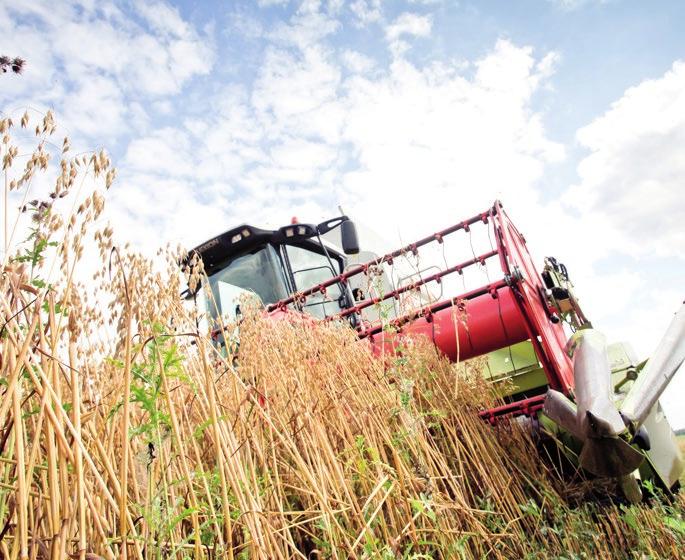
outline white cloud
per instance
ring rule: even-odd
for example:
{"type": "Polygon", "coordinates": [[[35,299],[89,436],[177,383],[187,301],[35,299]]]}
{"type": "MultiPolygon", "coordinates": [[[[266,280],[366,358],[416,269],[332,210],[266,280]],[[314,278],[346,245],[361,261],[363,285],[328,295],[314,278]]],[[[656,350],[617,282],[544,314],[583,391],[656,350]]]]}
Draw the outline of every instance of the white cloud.
{"type": "Polygon", "coordinates": [[[581,181],[569,191],[568,201],[584,215],[593,216],[595,220],[606,220],[622,234],[623,251],[632,254],[652,254],[683,259],[685,252],[685,199],[681,193],[685,180],[685,154],[681,148],[685,143],[685,62],[677,61],[665,75],[658,79],[645,81],[625,92],[622,98],[615,102],[607,112],[579,131],[577,136],[579,143],[590,151],[577,168],[581,181]]]}
{"type": "Polygon", "coordinates": [[[195,170],[192,160],[188,156],[190,149],[190,141],[187,135],[177,129],[171,128],[166,128],[157,131],[150,136],[134,139],[129,145],[123,162],[126,169],[139,173],[152,174],[164,177],[187,178],[193,175],[195,170]]]}
{"type": "Polygon", "coordinates": [[[239,34],[249,39],[259,39],[265,34],[264,26],[260,20],[252,15],[244,9],[237,8],[229,14],[230,27],[229,34],[239,34]]]}
{"type": "Polygon", "coordinates": [[[391,52],[396,58],[405,53],[410,47],[409,42],[405,39],[411,37],[427,37],[430,33],[433,26],[433,18],[429,15],[424,16],[408,12],[404,12],[397,17],[394,21],[385,27],[385,37],[391,52]]]}
{"type": "Polygon", "coordinates": [[[271,155],[274,165],[281,168],[300,169],[310,169],[312,172],[330,165],[334,162],[336,155],[335,150],[324,144],[317,142],[312,142],[301,139],[289,139],[274,147],[271,151],[271,155]]]}
{"type": "Polygon", "coordinates": [[[212,66],[214,53],[210,39],[196,30],[181,18],[177,10],[162,2],[136,4],[136,8],[148,27],[141,25],[114,5],[72,1],[56,3],[38,0],[34,2],[7,4],[0,28],[3,36],[12,38],[7,47],[29,61],[22,80],[13,80],[9,87],[4,87],[0,97],[20,106],[25,104],[56,109],[58,120],[80,140],[87,142],[89,137],[111,140],[126,131],[131,117],[140,117],[142,105],[131,111],[136,102],[151,96],[159,99],[177,93],[193,77],[207,73],[212,66]]]}
{"type": "Polygon", "coordinates": [[[124,131],[124,116],[126,109],[122,92],[113,81],[101,76],[94,76],[86,80],[77,80],[78,85],[71,93],[69,103],[64,105],[62,122],[67,129],[87,136],[100,138],[100,142],[114,138],[124,131]]]}
{"type": "Polygon", "coordinates": [[[410,46],[403,38],[408,37],[426,37],[430,34],[432,27],[432,17],[429,15],[422,15],[406,12],[400,15],[390,24],[386,26],[385,33],[391,52],[396,56],[402,55],[410,46]]]}
{"type": "Polygon", "coordinates": [[[278,6],[284,6],[288,4],[289,4],[289,0],[258,0],[258,5],[263,8],[267,7],[278,6]]]}
{"type": "Polygon", "coordinates": [[[351,72],[357,74],[364,74],[372,70],[376,63],[369,57],[357,51],[350,49],[345,49],[341,56],[342,64],[351,72]]]}
{"type": "Polygon", "coordinates": [[[136,9],[139,13],[153,29],[164,35],[180,38],[192,37],[194,33],[191,27],[180,16],[177,9],[163,2],[152,2],[139,0],[134,4],[136,9]]]}
{"type": "Polygon", "coordinates": [[[489,55],[476,63],[475,77],[469,80],[453,68],[443,66],[419,68],[403,60],[393,62],[388,72],[379,78],[369,79],[358,77],[346,83],[349,94],[344,138],[353,145],[360,164],[358,168],[345,174],[341,187],[346,205],[354,204],[365,217],[385,225],[401,222],[406,236],[427,231],[432,225],[447,224],[459,214],[478,211],[500,195],[514,196],[521,201],[535,201],[534,183],[541,177],[546,162],[564,157],[562,147],[546,138],[540,118],[530,110],[531,96],[540,80],[535,71],[535,60],[530,49],[517,47],[501,40],[489,55]],[[496,72],[497,68],[508,69],[501,75],[496,72]]]}
{"type": "Polygon", "coordinates": [[[86,72],[95,72],[114,78],[123,89],[156,95],[176,93],[191,76],[208,72],[213,60],[211,45],[181,19],[176,10],[160,3],[142,4],[138,7],[143,18],[156,33],[147,31],[129,19],[116,18],[115,22],[98,13],[62,21],[58,18],[50,17],[41,22],[53,45],[53,57],[66,65],[67,74],[79,76],[86,72]]]}
{"type": "Polygon", "coordinates": [[[430,34],[432,26],[432,18],[429,16],[424,16],[412,13],[405,12],[396,18],[393,23],[386,27],[386,36],[388,40],[393,41],[405,35],[424,37],[430,34]]]}
{"type": "MultiPolygon", "coordinates": [[[[174,130],[165,130],[132,142],[125,163],[134,175],[124,188],[148,184],[136,175],[185,177],[193,183],[194,195],[213,208],[224,205],[225,227],[248,219],[257,224],[274,224],[294,213],[311,222],[331,215],[339,202],[350,213],[382,230],[394,243],[393,226],[402,222],[405,237],[424,233],[484,207],[504,191],[514,193],[518,201],[536,201],[535,182],[541,177],[546,163],[563,157],[563,149],[546,137],[541,118],[530,109],[531,97],[552,72],[549,57],[535,58],[532,49],[518,47],[500,40],[486,57],[471,64],[466,77],[463,61],[415,66],[400,57],[385,67],[351,49],[335,50],[327,40],[339,25],[329,17],[305,7],[297,12],[289,25],[282,24],[272,32],[256,79],[245,87],[227,86],[204,102],[215,110],[183,119],[174,130]],[[230,204],[213,202],[225,199],[230,191],[230,204]]],[[[389,37],[421,35],[430,32],[430,20],[399,16],[389,37]]],[[[217,232],[203,221],[193,230],[192,243],[217,232]]],[[[146,220],[150,225],[163,222],[162,216],[146,220]]]]}
{"type": "Polygon", "coordinates": [[[382,7],[381,0],[355,0],[350,4],[350,8],[355,18],[355,24],[359,27],[364,27],[372,23],[379,22],[382,18],[382,7]]]}
{"type": "Polygon", "coordinates": [[[564,10],[571,11],[575,10],[587,5],[596,4],[602,5],[611,3],[617,0],[546,0],[564,10]]]}
{"type": "Polygon", "coordinates": [[[231,194],[230,189],[224,188],[223,197],[217,197],[210,202],[200,197],[188,189],[188,182],[168,176],[161,176],[157,173],[127,173],[119,179],[119,188],[111,193],[106,211],[107,216],[115,226],[115,233],[117,241],[133,241],[138,249],[148,250],[151,255],[155,249],[168,243],[174,245],[179,242],[187,247],[190,239],[199,241],[198,232],[204,237],[227,229],[226,222],[228,200],[231,194]]]}
{"type": "Polygon", "coordinates": [[[291,130],[311,136],[319,136],[327,140],[336,135],[338,126],[332,104],[337,102],[338,89],[341,82],[341,70],[330,58],[330,52],[319,46],[311,46],[300,52],[293,52],[280,49],[269,49],[252,94],[252,103],[259,116],[266,121],[275,130],[291,130]],[[323,111],[324,117],[318,118],[323,111]]]}
{"type": "Polygon", "coordinates": [[[320,42],[326,37],[337,31],[340,27],[340,22],[329,14],[320,11],[319,2],[313,0],[309,1],[305,0],[288,23],[279,23],[269,35],[270,40],[284,45],[296,47],[303,49],[320,47],[320,42]]]}

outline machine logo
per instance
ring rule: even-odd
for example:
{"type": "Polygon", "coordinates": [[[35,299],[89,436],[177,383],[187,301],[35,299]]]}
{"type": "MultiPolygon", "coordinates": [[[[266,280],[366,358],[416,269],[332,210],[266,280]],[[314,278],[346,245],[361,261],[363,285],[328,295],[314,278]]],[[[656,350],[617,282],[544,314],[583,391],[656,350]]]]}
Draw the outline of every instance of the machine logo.
{"type": "Polygon", "coordinates": [[[212,248],[219,244],[219,238],[217,237],[205,243],[199,247],[198,247],[197,251],[201,253],[205,252],[207,250],[212,248]]]}

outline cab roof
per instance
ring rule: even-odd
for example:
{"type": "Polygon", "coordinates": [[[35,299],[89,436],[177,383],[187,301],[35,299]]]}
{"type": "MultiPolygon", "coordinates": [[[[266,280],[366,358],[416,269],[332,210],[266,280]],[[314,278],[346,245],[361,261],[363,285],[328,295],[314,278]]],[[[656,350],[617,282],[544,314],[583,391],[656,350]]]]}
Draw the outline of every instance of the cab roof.
{"type": "Polygon", "coordinates": [[[191,258],[195,255],[199,256],[203,261],[205,273],[209,276],[223,267],[227,260],[245,253],[256,247],[269,243],[276,244],[284,243],[295,244],[302,244],[313,243],[309,239],[317,235],[317,226],[297,223],[282,227],[277,230],[268,230],[245,224],[233,228],[205,242],[190,250],[185,260],[181,263],[184,267],[188,266],[191,258]]]}
{"type": "Polygon", "coordinates": [[[206,274],[210,275],[220,268],[222,264],[232,257],[236,256],[264,243],[274,242],[283,237],[279,230],[268,230],[259,228],[246,224],[242,224],[216,236],[190,250],[187,257],[182,264],[187,266],[191,258],[195,255],[199,256],[203,261],[206,274]]]}

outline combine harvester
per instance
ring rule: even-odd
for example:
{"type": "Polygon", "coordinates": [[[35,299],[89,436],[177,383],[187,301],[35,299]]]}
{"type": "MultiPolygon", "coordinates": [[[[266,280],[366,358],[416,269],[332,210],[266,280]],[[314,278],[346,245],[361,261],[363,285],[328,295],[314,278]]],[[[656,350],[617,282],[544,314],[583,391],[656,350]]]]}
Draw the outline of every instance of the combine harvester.
{"type": "MultiPolygon", "coordinates": [[[[677,491],[684,465],[673,430],[657,401],[685,359],[685,304],[679,309],[650,360],[638,364],[628,344],[607,344],[604,336],[592,327],[577,301],[565,267],[552,258],[546,258],[542,273],[538,274],[523,238],[498,201],[488,210],[379,258],[367,252],[368,262],[359,263],[359,246],[354,223],[344,216],[316,225],[295,223],[273,231],[242,225],[212,239],[189,252],[202,260],[207,278],[203,285],[207,307],[216,325],[237,319],[240,294],[255,293],[272,316],[304,312],[324,320],[346,321],[379,354],[393,351],[404,337],[428,337],[444,355],[454,362],[487,355],[486,377],[499,387],[505,404],[480,413],[483,419],[493,424],[503,417],[516,417],[536,431],[542,439],[556,444],[569,461],[591,475],[617,479],[625,497],[633,503],[642,499],[640,480],[649,480],[669,493],[677,491]],[[474,271],[485,280],[466,289],[466,277],[474,271]],[[419,269],[420,255],[434,253],[429,269],[419,269]],[[322,238],[331,232],[338,233],[342,250],[322,238]],[[486,239],[485,251],[479,255],[474,248],[474,238],[486,239]],[[448,258],[466,254],[450,265],[448,258]],[[450,247],[455,239],[461,250],[450,247]],[[446,289],[455,294],[443,298],[446,289]]],[[[224,332],[217,328],[213,333],[218,344],[224,344],[224,332]]]]}

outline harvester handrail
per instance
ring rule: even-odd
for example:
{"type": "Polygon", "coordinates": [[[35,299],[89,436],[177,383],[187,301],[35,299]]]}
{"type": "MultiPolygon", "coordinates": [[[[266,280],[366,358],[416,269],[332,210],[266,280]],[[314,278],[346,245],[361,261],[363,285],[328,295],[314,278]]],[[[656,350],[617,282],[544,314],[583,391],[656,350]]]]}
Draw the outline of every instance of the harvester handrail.
{"type": "Polygon", "coordinates": [[[326,318],[328,320],[344,318],[352,314],[357,313],[373,305],[375,305],[392,298],[396,298],[405,293],[418,288],[426,284],[434,281],[438,281],[444,277],[455,272],[460,273],[466,268],[478,263],[484,264],[486,260],[500,254],[496,248],[490,251],[458,264],[440,271],[432,275],[417,280],[388,292],[379,297],[371,297],[367,298],[358,304],[354,305],[326,318]]]}
{"type": "Polygon", "coordinates": [[[441,244],[444,237],[459,230],[469,231],[471,225],[478,222],[487,224],[494,210],[490,209],[472,217],[401,248],[376,259],[367,262],[331,278],[319,284],[302,291],[297,292],[288,297],[268,306],[267,311],[271,312],[296,302],[301,301],[305,298],[318,292],[322,292],[327,288],[335,284],[346,283],[349,278],[366,272],[371,267],[375,267],[385,263],[391,264],[394,259],[410,252],[416,254],[418,248],[435,241],[441,244]]]}
{"type": "Polygon", "coordinates": [[[461,302],[465,302],[490,293],[493,298],[498,298],[497,291],[502,288],[509,286],[509,284],[504,278],[464,293],[414,310],[392,320],[388,321],[387,325],[382,323],[378,323],[364,330],[359,332],[359,337],[363,338],[377,334],[383,331],[388,325],[398,328],[407,323],[419,317],[423,316],[429,323],[431,315],[449,307],[458,306],[461,302]]]}

